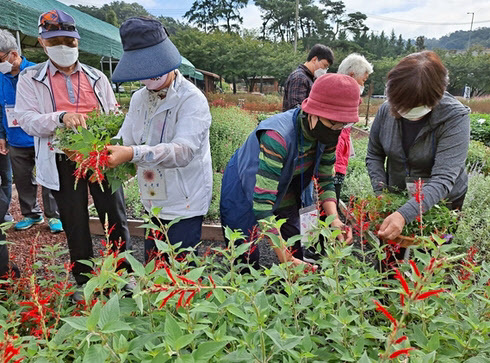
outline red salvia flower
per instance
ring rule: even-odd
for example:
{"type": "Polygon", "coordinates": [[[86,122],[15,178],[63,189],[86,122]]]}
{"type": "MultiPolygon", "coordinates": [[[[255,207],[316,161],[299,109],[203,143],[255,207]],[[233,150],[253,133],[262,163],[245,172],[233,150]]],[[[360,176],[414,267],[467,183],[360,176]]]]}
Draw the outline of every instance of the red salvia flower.
{"type": "Polygon", "coordinates": [[[378,301],[374,300],[372,301],[377,305],[376,310],[381,312],[393,323],[396,328],[397,325],[397,320],[390,314],[386,308],[381,305],[378,301]]]}
{"type": "Polygon", "coordinates": [[[421,276],[420,272],[416,264],[413,260],[411,260],[409,261],[414,271],[418,277],[422,277],[421,276]]]}
{"type": "Polygon", "coordinates": [[[400,302],[402,306],[405,306],[405,295],[401,293],[400,294],[400,302]]]}
{"type": "Polygon", "coordinates": [[[444,289],[436,289],[438,290],[434,290],[426,292],[421,294],[416,297],[416,300],[423,300],[433,295],[439,295],[437,294],[447,291],[444,289]]]}
{"type": "Polygon", "coordinates": [[[409,355],[411,350],[413,350],[416,348],[410,347],[408,348],[406,348],[398,350],[393,353],[388,357],[391,359],[393,359],[401,355],[409,355]]]}
{"type": "Polygon", "coordinates": [[[407,338],[406,336],[403,336],[399,338],[393,343],[395,344],[399,344],[404,341],[408,339],[407,338]]]}
{"type": "Polygon", "coordinates": [[[405,279],[398,269],[396,268],[394,268],[396,273],[394,277],[399,280],[404,290],[409,297],[411,294],[411,292],[407,283],[405,279]]]}

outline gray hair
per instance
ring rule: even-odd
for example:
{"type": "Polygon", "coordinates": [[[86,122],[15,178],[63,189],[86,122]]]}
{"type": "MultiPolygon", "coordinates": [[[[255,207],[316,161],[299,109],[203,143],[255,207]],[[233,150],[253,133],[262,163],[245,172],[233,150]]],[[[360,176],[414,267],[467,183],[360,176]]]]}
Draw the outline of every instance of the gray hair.
{"type": "Polygon", "coordinates": [[[339,66],[337,73],[348,75],[352,73],[354,77],[360,77],[364,76],[366,72],[370,75],[373,71],[373,65],[367,61],[365,57],[357,53],[352,53],[343,60],[339,66]]]}
{"type": "Polygon", "coordinates": [[[19,51],[18,45],[16,40],[12,33],[5,29],[0,29],[0,52],[7,53],[11,51],[19,51]]]}

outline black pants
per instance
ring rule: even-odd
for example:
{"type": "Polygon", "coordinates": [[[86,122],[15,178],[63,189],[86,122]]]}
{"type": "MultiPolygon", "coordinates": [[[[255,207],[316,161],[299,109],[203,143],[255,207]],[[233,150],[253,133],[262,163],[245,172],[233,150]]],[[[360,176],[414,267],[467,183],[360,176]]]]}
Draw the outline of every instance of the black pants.
{"type": "MultiPolygon", "coordinates": [[[[182,219],[170,227],[167,232],[170,244],[174,244],[181,242],[180,248],[195,247],[200,242],[202,229],[203,216],[197,216],[185,219],[182,219]]],[[[163,241],[166,239],[161,235],[155,235],[156,233],[151,230],[147,232],[148,236],[145,240],[145,261],[147,262],[155,256],[156,250],[156,245],[154,241],[155,238],[163,241]]],[[[155,225],[160,226],[159,224],[166,225],[172,221],[153,217],[152,220],[155,225]]]]}
{"type": "MultiPolygon", "coordinates": [[[[56,200],[64,230],[66,234],[70,255],[71,262],[75,263],[72,272],[78,285],[86,283],[89,278],[82,274],[91,272],[91,268],[77,261],[82,260],[87,260],[93,257],[92,240],[89,227],[88,198],[88,188],[92,196],[101,222],[103,225],[107,214],[109,228],[114,227],[110,237],[110,241],[118,242],[120,240],[125,242],[120,251],[131,248],[131,244],[126,215],[124,197],[122,187],[113,194],[107,181],[103,181],[104,192],[97,183],[91,183],[84,179],[79,180],[76,189],[74,189],[75,177],[74,178],[75,164],[64,155],[58,154],[56,160],[60,183],[60,191],[51,191],[56,200]]],[[[130,269],[130,265],[125,261],[120,267],[130,269]]]]}

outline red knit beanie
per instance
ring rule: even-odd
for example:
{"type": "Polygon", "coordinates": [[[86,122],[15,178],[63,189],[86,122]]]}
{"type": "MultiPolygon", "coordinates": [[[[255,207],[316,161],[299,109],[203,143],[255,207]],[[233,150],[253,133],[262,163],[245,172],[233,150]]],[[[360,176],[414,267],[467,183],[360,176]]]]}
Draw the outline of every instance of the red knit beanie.
{"type": "Polygon", "coordinates": [[[359,122],[358,109],[360,101],[360,92],[358,83],[350,76],[341,74],[329,73],[318,78],[314,83],[310,92],[309,97],[304,100],[301,107],[306,113],[322,117],[333,121],[349,123],[359,122]]]}

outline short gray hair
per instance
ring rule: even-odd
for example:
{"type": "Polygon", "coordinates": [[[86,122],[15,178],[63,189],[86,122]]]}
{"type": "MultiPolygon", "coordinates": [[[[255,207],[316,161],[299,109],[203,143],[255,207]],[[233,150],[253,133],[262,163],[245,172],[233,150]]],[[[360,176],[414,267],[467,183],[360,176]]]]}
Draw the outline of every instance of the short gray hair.
{"type": "Polygon", "coordinates": [[[364,76],[366,72],[370,75],[373,71],[373,65],[367,61],[365,57],[357,53],[352,53],[345,58],[340,64],[337,72],[341,74],[349,75],[353,73],[354,78],[364,76]]]}
{"type": "Polygon", "coordinates": [[[18,45],[16,40],[12,33],[5,29],[0,29],[0,52],[7,53],[11,51],[19,51],[18,45]]]}

